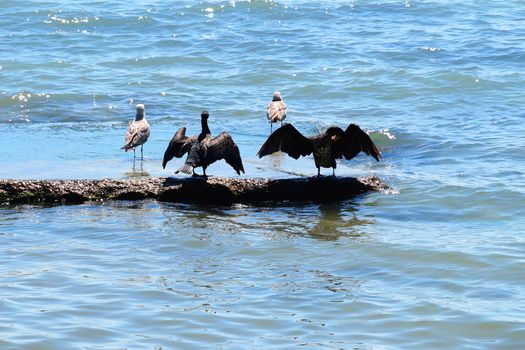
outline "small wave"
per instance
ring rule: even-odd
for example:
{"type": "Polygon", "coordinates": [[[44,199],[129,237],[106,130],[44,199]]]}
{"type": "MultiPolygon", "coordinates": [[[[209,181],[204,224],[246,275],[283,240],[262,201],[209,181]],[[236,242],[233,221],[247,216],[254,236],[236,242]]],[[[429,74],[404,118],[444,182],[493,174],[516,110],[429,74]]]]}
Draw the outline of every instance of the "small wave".
{"type": "Polygon", "coordinates": [[[4,123],[9,124],[25,123],[29,122],[34,123],[49,123],[79,121],[93,121],[91,122],[115,120],[116,117],[120,119],[125,116],[132,117],[134,112],[133,109],[128,107],[133,102],[124,102],[126,99],[112,97],[103,95],[99,96],[80,94],[72,94],[22,91],[12,95],[4,94],[0,94],[0,107],[4,108],[5,112],[0,117],[0,124],[4,123]]]}
{"type": "Polygon", "coordinates": [[[376,132],[381,135],[385,135],[389,140],[396,140],[396,138],[394,134],[388,129],[382,129],[376,132]]]}
{"type": "Polygon", "coordinates": [[[444,50],[444,49],[437,47],[420,47],[419,50],[426,52],[439,52],[444,50]]]}
{"type": "Polygon", "coordinates": [[[55,14],[51,14],[49,15],[48,16],[48,20],[44,20],[44,23],[49,24],[82,24],[89,23],[91,19],[91,21],[98,21],[99,19],[98,17],[94,17],[90,19],[89,17],[77,17],[75,16],[71,18],[62,18],[55,14]]]}

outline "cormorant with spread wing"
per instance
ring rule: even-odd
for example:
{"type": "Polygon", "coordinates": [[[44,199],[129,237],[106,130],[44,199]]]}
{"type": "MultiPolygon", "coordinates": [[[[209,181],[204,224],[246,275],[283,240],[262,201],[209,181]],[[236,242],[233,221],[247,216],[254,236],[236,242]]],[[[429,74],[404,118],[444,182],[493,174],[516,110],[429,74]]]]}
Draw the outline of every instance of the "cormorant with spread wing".
{"type": "Polygon", "coordinates": [[[211,164],[219,160],[224,159],[240,176],[240,172],[244,173],[244,169],[238,146],[234,142],[230,134],[225,131],[213,138],[207,122],[209,116],[208,112],[203,111],[201,115],[201,122],[202,130],[195,141],[191,141],[192,137],[184,139],[185,130],[180,130],[175,134],[174,139],[179,136],[178,141],[172,140],[166,151],[163,164],[164,164],[172,153],[174,155],[188,153],[185,163],[176,173],[180,172],[195,175],[194,168],[199,167],[203,167],[203,176],[206,176],[206,168],[211,164]],[[173,153],[168,152],[174,142],[173,153]]]}
{"type": "Polygon", "coordinates": [[[196,141],[197,143],[197,135],[190,136],[188,137],[185,135],[186,131],[186,127],[182,127],[175,133],[166,150],[164,154],[162,166],[164,170],[168,162],[175,157],[180,158],[184,156],[191,148],[196,141]]]}
{"type": "Polygon", "coordinates": [[[349,160],[355,157],[359,152],[363,151],[368,155],[374,157],[378,162],[381,157],[379,151],[367,133],[362,130],[357,124],[350,124],[345,131],[338,127],[330,127],[325,132],[315,136],[309,137],[305,137],[291,124],[286,124],[272,133],[266,141],[261,147],[257,154],[259,158],[280,151],[284,152],[296,160],[301,156],[309,155],[313,153],[315,164],[318,170],[318,176],[320,176],[320,167],[333,168],[333,175],[335,176],[336,160],[343,157],[349,160]]]}

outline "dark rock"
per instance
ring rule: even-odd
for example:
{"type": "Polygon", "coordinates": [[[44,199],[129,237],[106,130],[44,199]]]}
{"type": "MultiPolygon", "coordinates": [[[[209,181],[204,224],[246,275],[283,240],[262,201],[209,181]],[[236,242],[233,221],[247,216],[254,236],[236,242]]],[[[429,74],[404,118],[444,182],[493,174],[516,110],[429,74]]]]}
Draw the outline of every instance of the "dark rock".
{"type": "Polygon", "coordinates": [[[107,200],[129,200],[152,199],[170,202],[201,203],[230,203],[239,202],[252,203],[274,201],[307,201],[322,202],[343,200],[364,192],[382,190],[389,188],[378,178],[374,176],[360,179],[345,177],[321,177],[278,179],[274,180],[262,178],[245,178],[237,179],[220,177],[162,178],[149,178],[86,180],[0,180],[0,205],[5,205],[23,203],[27,204],[52,203],[80,203],[88,201],[107,200]]]}

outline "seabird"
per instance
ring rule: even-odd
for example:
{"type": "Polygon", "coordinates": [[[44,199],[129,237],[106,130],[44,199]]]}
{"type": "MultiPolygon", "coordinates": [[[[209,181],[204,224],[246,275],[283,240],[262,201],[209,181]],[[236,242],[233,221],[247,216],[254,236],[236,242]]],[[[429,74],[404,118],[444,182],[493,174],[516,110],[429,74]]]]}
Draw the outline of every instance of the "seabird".
{"type": "Polygon", "coordinates": [[[282,99],[280,92],[277,91],[273,93],[272,103],[271,101],[267,107],[267,117],[269,121],[271,128],[271,133],[273,124],[279,121],[281,122],[281,126],[287,114],[287,108],[285,103],[282,99]]]}
{"type": "Polygon", "coordinates": [[[240,172],[244,173],[244,169],[240,155],[239,148],[234,142],[230,134],[225,131],[213,138],[207,122],[209,116],[208,112],[203,111],[201,115],[201,124],[202,130],[197,139],[190,147],[187,158],[184,165],[174,173],[184,172],[183,173],[195,175],[194,168],[203,167],[203,176],[206,176],[206,168],[211,164],[219,160],[224,159],[240,176],[240,172]]]}
{"type": "Polygon", "coordinates": [[[198,136],[196,135],[187,137],[185,134],[186,132],[186,127],[182,127],[175,133],[168,146],[164,154],[162,166],[164,170],[165,169],[167,162],[175,157],[180,158],[190,150],[193,145],[197,140],[198,136]]]}
{"type": "Polygon", "coordinates": [[[136,113],[135,120],[131,122],[128,128],[127,133],[125,137],[125,145],[120,149],[124,149],[126,152],[132,149],[134,153],[134,161],[135,159],[135,148],[141,145],[141,160],[143,160],[143,144],[147,141],[150,134],[150,127],[145,117],[145,106],[142,104],[136,104],[136,113]]]}
{"type": "Polygon", "coordinates": [[[378,162],[381,157],[379,151],[367,133],[362,130],[357,124],[350,124],[345,131],[338,127],[330,127],[325,132],[315,136],[309,137],[305,137],[291,124],[287,124],[272,133],[261,147],[257,154],[259,158],[280,151],[284,152],[296,160],[301,156],[309,155],[313,153],[315,164],[318,170],[318,176],[320,176],[320,167],[333,168],[333,176],[335,176],[336,160],[343,157],[349,160],[355,157],[359,152],[363,151],[368,155],[374,157],[378,162]]]}

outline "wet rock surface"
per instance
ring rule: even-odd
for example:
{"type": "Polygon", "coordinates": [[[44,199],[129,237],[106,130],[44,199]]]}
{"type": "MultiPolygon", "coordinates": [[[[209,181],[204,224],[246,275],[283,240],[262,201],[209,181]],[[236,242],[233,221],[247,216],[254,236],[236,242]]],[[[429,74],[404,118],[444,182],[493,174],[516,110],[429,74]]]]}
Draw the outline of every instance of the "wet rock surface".
{"type": "Polygon", "coordinates": [[[237,179],[222,177],[161,178],[106,179],[96,180],[0,180],[0,205],[21,204],[47,204],[54,203],[71,204],[89,201],[154,199],[169,202],[194,203],[252,203],[272,201],[307,201],[322,202],[348,199],[358,194],[373,191],[386,190],[388,186],[374,176],[359,179],[350,177],[321,177],[278,179],[256,178],[245,178],[237,179]]]}

